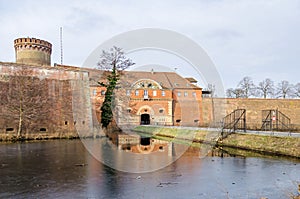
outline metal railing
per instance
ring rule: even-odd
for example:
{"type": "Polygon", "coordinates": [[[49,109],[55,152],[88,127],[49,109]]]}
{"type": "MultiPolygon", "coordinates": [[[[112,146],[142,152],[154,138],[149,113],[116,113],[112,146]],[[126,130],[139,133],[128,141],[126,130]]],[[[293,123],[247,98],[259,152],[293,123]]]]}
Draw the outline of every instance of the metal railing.
{"type": "Polygon", "coordinates": [[[273,109],[269,110],[262,110],[262,123],[261,130],[268,131],[290,131],[291,123],[290,118],[281,112],[277,109],[273,109]]]}
{"type": "Polygon", "coordinates": [[[237,109],[223,118],[223,125],[221,134],[222,138],[224,138],[226,137],[237,130],[244,130],[242,131],[246,132],[246,109],[237,109]]]}

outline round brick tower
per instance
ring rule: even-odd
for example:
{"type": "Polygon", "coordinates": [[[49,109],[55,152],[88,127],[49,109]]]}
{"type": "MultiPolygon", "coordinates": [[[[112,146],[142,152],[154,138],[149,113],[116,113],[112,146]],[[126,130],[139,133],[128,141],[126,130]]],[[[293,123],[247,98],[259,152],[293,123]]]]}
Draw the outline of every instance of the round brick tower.
{"type": "Polygon", "coordinates": [[[19,38],[14,40],[14,46],[15,50],[16,60],[17,63],[21,63],[39,65],[51,65],[51,60],[52,44],[46,41],[34,38],[19,38]]]}

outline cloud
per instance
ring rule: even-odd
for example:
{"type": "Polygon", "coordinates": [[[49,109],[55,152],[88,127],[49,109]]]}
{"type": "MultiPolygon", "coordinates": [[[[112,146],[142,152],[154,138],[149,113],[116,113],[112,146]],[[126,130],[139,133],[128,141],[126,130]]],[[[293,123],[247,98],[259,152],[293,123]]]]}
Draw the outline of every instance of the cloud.
{"type": "Polygon", "coordinates": [[[154,1],[118,1],[98,0],[84,1],[80,0],[74,1],[40,1],[26,0],[21,3],[17,1],[0,2],[0,22],[2,27],[0,31],[0,61],[14,61],[13,40],[18,37],[36,37],[48,40],[53,44],[53,63],[60,61],[59,42],[59,28],[63,27],[64,64],[81,65],[92,50],[102,42],[117,34],[134,29],[149,27],[162,28],[173,30],[183,34],[198,42],[207,52],[214,61],[226,84],[231,87],[235,86],[234,79],[242,79],[242,77],[255,72],[264,74],[272,70],[275,74],[285,73],[291,81],[298,81],[297,76],[299,61],[298,56],[300,52],[300,26],[300,2],[295,0],[285,1],[276,0],[272,1],[261,1],[231,0],[227,1],[219,0],[210,1],[206,0],[200,1],[196,0],[182,1],[176,0],[154,1]]]}

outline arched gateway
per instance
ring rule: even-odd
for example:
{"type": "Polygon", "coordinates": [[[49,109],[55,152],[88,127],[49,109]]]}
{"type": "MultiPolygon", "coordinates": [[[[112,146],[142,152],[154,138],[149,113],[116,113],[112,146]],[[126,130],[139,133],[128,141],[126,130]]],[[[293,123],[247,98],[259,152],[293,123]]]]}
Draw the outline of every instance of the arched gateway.
{"type": "Polygon", "coordinates": [[[146,113],[142,114],[141,113],[141,117],[140,124],[143,125],[149,125],[150,123],[150,115],[146,113]]]}

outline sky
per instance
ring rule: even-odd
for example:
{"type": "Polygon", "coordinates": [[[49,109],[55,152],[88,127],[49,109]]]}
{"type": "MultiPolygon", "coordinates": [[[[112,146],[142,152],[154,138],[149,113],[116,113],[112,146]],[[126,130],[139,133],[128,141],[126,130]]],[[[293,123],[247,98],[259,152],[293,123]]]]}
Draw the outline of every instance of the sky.
{"type": "MultiPolygon", "coordinates": [[[[275,83],[285,79],[294,84],[299,82],[300,55],[300,1],[296,0],[189,0],[183,1],[177,0],[151,1],[137,0],[117,1],[105,0],[65,0],[40,1],[26,0],[20,1],[14,0],[8,1],[0,0],[0,61],[7,62],[15,62],[15,56],[13,40],[20,37],[33,37],[46,40],[53,44],[52,55],[52,64],[60,62],[60,27],[63,27],[63,64],[81,66],[92,51],[103,42],[114,36],[125,32],[142,28],[157,28],[175,31],[190,38],[202,47],[214,63],[222,79],[225,88],[236,87],[239,81],[246,76],[251,76],[256,84],[266,78],[271,78],[275,83]]],[[[180,71],[184,71],[184,64],[174,58],[163,63],[176,66],[180,71]]]]}

